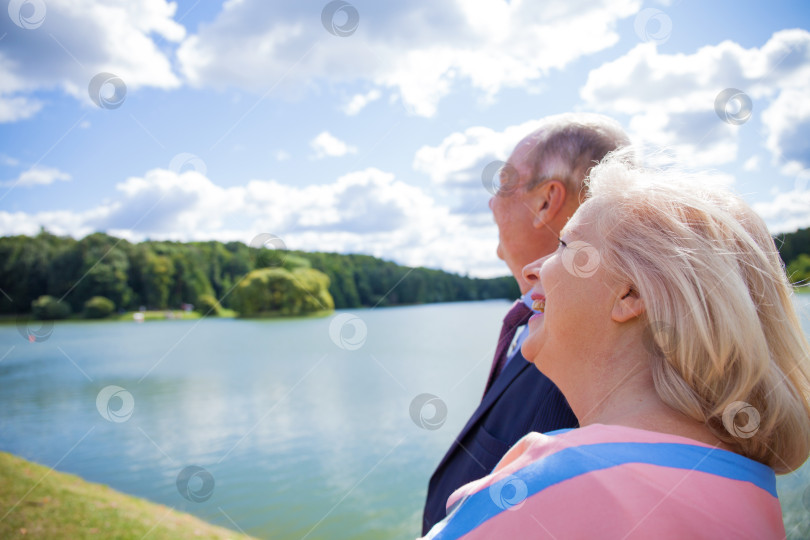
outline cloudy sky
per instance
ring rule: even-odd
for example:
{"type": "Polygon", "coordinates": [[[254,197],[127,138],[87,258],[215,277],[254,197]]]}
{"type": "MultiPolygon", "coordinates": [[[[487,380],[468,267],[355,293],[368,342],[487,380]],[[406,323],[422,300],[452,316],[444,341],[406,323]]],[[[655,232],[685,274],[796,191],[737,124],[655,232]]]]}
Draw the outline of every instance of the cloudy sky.
{"type": "Polygon", "coordinates": [[[35,234],[42,225],[54,233],[80,237],[97,230],[130,239],[237,240],[247,243],[262,233],[278,236],[291,249],[368,253],[402,263],[486,276],[508,273],[495,254],[497,236],[481,174],[492,161],[505,159],[516,142],[544,116],[570,111],[595,111],[617,117],[636,142],[654,145],[691,168],[716,170],[716,181],[744,194],[777,233],[810,225],[810,6],[803,0],[766,2],[679,0],[475,0],[353,1],[195,0],[12,0],[0,15],[0,234],[35,234]]]}

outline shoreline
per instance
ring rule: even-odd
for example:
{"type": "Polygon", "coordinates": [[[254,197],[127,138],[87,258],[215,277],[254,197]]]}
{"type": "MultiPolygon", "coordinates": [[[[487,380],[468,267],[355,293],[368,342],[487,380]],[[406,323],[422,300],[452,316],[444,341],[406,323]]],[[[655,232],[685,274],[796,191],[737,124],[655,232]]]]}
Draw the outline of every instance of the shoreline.
{"type": "MultiPolygon", "coordinates": [[[[313,318],[325,317],[338,312],[349,312],[374,309],[403,308],[462,303],[501,302],[511,303],[513,299],[503,298],[490,298],[488,299],[461,300],[415,303],[405,303],[393,305],[369,306],[323,310],[301,315],[285,315],[280,312],[268,312],[253,316],[242,317],[234,310],[223,308],[219,315],[205,315],[196,311],[187,312],[179,309],[162,310],[130,311],[119,313],[103,318],[85,318],[76,313],[64,319],[46,320],[35,319],[29,314],[0,314],[0,326],[14,324],[20,322],[33,323],[38,326],[44,323],[81,322],[143,322],[189,320],[198,320],[203,318],[245,320],[279,320],[313,318]],[[139,321],[134,318],[137,313],[144,313],[143,321],[139,321]]],[[[806,292],[810,293],[810,288],[806,292]]]]}
{"type": "Polygon", "coordinates": [[[0,451],[0,481],[5,488],[0,493],[0,507],[9,509],[0,521],[0,538],[42,537],[74,539],[108,537],[137,539],[147,537],[161,540],[184,539],[230,539],[253,540],[250,536],[205,521],[191,514],[118,491],[106,485],[87,481],[76,475],[55,470],[10,453],[0,451]]]}
{"type": "Polygon", "coordinates": [[[266,320],[271,319],[278,320],[325,317],[335,311],[324,310],[302,315],[285,315],[278,312],[263,313],[257,316],[245,317],[241,316],[233,310],[223,309],[223,313],[216,315],[204,315],[196,311],[188,312],[181,310],[155,310],[142,312],[138,311],[120,313],[103,318],[86,318],[76,315],[62,319],[50,320],[44,320],[36,319],[27,315],[0,315],[0,325],[9,325],[21,323],[31,323],[35,325],[68,323],[129,322],[140,323],[162,321],[180,321],[199,320],[204,318],[217,319],[252,320],[266,320]],[[136,316],[143,313],[142,319],[136,316]]]}
{"type": "MultiPolygon", "coordinates": [[[[285,315],[280,312],[269,312],[247,317],[240,316],[235,310],[224,308],[216,315],[205,315],[196,311],[187,311],[180,309],[129,311],[114,314],[104,318],[87,318],[74,314],[64,319],[46,320],[35,319],[29,314],[0,314],[0,326],[21,323],[33,323],[37,325],[67,322],[135,322],[139,323],[144,322],[190,320],[198,320],[204,318],[244,320],[278,320],[312,318],[322,318],[338,312],[349,312],[357,310],[421,306],[454,303],[504,301],[510,300],[497,298],[482,300],[464,300],[445,302],[429,302],[410,304],[402,304],[372,307],[366,306],[351,308],[328,310],[324,310],[302,315],[285,315]],[[136,316],[143,313],[142,320],[136,316]]],[[[810,296],[810,286],[793,287],[793,293],[802,296],[810,296]]]]}

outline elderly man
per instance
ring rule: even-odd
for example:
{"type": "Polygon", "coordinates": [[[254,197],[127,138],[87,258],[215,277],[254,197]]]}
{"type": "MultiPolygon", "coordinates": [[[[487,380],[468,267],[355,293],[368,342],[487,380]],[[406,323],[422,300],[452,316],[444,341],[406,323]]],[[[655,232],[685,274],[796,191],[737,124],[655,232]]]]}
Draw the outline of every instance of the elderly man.
{"type": "Polygon", "coordinates": [[[583,181],[591,168],[609,152],[630,143],[617,122],[600,114],[565,114],[545,118],[538,129],[523,139],[516,147],[501,172],[501,188],[489,203],[499,231],[498,256],[504,260],[518,283],[523,296],[517,300],[505,318],[483,399],[443,458],[430,480],[423,518],[423,534],[446,516],[446,502],[450,494],[463,485],[489,474],[506,451],[526,433],[575,427],[577,422],[565,399],[551,381],[521,356],[520,345],[526,334],[525,326],[509,352],[517,329],[525,324],[531,313],[530,285],[522,275],[523,266],[557,250],[559,232],[584,198],[583,181]]]}

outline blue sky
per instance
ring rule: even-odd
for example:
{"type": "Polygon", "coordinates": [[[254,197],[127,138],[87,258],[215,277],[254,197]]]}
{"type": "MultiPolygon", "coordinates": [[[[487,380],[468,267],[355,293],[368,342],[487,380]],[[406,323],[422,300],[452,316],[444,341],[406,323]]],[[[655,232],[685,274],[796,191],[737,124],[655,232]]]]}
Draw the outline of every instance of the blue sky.
{"type": "Polygon", "coordinates": [[[662,148],[683,166],[714,170],[717,184],[729,185],[758,210],[774,233],[810,226],[810,6],[801,1],[763,2],[615,0],[350,2],[241,0],[215,1],[11,0],[0,22],[0,234],[35,234],[40,227],[79,238],[98,229],[135,241],[146,239],[250,241],[262,232],[279,236],[290,249],[367,253],[400,262],[483,276],[507,274],[506,266],[494,256],[497,238],[480,174],[488,163],[506,158],[513,146],[544,116],[572,111],[600,112],[617,118],[635,142],[662,148]],[[717,110],[716,99],[726,88],[733,97],[717,110]]]}

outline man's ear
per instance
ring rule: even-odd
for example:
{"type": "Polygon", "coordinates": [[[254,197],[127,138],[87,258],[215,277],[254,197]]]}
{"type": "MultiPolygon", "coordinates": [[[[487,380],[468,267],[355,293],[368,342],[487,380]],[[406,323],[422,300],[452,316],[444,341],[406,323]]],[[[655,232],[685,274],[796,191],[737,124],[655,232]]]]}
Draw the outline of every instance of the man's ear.
{"type": "Polygon", "coordinates": [[[641,315],[645,310],[644,303],[636,289],[629,285],[620,290],[615,302],[611,314],[612,319],[616,322],[626,322],[641,315]]]}
{"type": "Polygon", "coordinates": [[[534,215],[533,226],[537,228],[544,226],[554,221],[565,205],[567,193],[566,187],[560,180],[549,180],[536,188],[529,193],[529,199],[534,215]]]}

